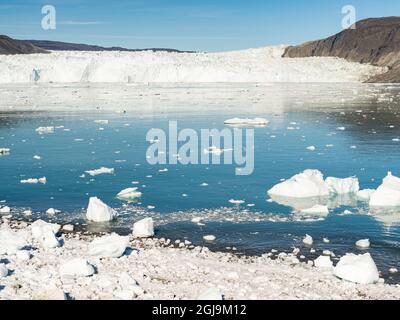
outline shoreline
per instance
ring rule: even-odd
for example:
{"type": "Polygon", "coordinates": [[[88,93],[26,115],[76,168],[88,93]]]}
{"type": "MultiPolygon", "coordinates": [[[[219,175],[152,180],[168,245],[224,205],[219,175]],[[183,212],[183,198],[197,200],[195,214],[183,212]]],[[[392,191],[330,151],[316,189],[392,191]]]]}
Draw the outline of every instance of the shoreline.
{"type": "Polygon", "coordinates": [[[19,259],[15,254],[0,255],[0,259],[11,272],[4,278],[0,278],[0,299],[54,299],[58,298],[79,299],[133,299],[144,300],[163,299],[196,300],[210,288],[221,293],[226,300],[279,299],[311,299],[315,300],[334,299],[356,300],[361,299],[400,299],[400,285],[390,285],[380,282],[376,284],[360,285],[340,280],[333,275],[331,270],[318,269],[310,265],[310,262],[299,260],[296,251],[292,254],[280,253],[275,260],[268,253],[260,257],[238,256],[232,253],[212,252],[207,247],[195,247],[191,249],[182,243],[181,248],[171,248],[171,242],[166,246],[166,239],[151,238],[139,240],[129,236],[129,247],[121,258],[101,258],[88,255],[88,244],[97,236],[74,232],[60,232],[60,247],[45,250],[30,234],[30,225],[25,222],[19,222],[3,219],[0,228],[9,227],[18,234],[24,234],[28,240],[31,258],[27,261],[19,259]],[[86,259],[97,270],[93,276],[72,278],[61,276],[59,269],[63,263],[75,258],[86,259]],[[49,283],[44,289],[43,283],[49,283]],[[137,283],[133,290],[132,283],[137,283]]]}

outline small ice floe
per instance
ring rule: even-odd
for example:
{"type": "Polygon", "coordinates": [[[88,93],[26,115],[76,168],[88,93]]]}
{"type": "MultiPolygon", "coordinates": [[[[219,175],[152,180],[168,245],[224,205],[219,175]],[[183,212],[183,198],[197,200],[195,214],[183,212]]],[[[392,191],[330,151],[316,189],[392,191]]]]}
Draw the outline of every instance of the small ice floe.
{"type": "Polygon", "coordinates": [[[394,274],[398,273],[398,269],[393,267],[389,269],[389,273],[394,274]]]}
{"type": "Polygon", "coordinates": [[[205,241],[209,241],[211,242],[216,240],[216,237],[213,235],[205,235],[207,236],[203,236],[203,238],[205,241]]]}
{"type": "Polygon", "coordinates": [[[49,208],[46,212],[46,214],[51,215],[55,215],[61,212],[62,211],[53,208],[49,208]]]}
{"type": "Polygon", "coordinates": [[[268,191],[269,196],[270,195],[293,198],[303,198],[325,196],[329,196],[329,191],[326,185],[321,172],[317,170],[306,170],[301,173],[296,175],[291,178],[276,185],[268,191]]]}
{"type": "Polygon", "coordinates": [[[198,223],[197,224],[201,222],[203,219],[204,218],[199,217],[195,217],[190,220],[194,223],[198,223]]]}
{"type": "Polygon", "coordinates": [[[126,188],[118,193],[117,196],[118,199],[126,201],[130,201],[141,197],[142,195],[142,193],[138,191],[137,192],[138,188],[126,188]]]}
{"type": "Polygon", "coordinates": [[[370,240],[368,239],[363,239],[361,240],[360,240],[356,242],[356,246],[361,249],[368,249],[370,246],[370,240]]]}
{"type": "Polygon", "coordinates": [[[158,170],[158,172],[163,173],[164,172],[168,172],[168,170],[169,169],[166,168],[158,170]]]}
{"type": "Polygon", "coordinates": [[[400,178],[393,176],[390,171],[387,176],[383,180],[383,182],[374,193],[370,197],[369,205],[372,207],[395,207],[400,206],[400,178]]]}
{"type": "Polygon", "coordinates": [[[39,155],[35,155],[34,154],[33,159],[37,160],[41,160],[41,157],[39,155]]]}
{"type": "Polygon", "coordinates": [[[24,234],[19,233],[15,232],[9,228],[8,227],[4,227],[0,229],[0,255],[7,254],[11,255],[16,253],[23,248],[28,245],[28,244],[24,235],[24,234]]]}
{"type": "Polygon", "coordinates": [[[91,170],[85,171],[85,173],[89,174],[91,176],[96,176],[102,174],[114,174],[114,168],[100,167],[102,168],[91,170]]]}
{"type": "Polygon", "coordinates": [[[351,177],[343,179],[331,177],[327,177],[325,181],[330,192],[330,193],[342,195],[341,194],[357,193],[359,190],[359,183],[358,178],[354,177],[351,177]]]}
{"type": "Polygon", "coordinates": [[[35,131],[39,134],[50,134],[54,133],[55,129],[55,127],[53,126],[49,126],[47,127],[38,127],[35,131]]]}
{"type": "Polygon", "coordinates": [[[0,214],[9,214],[11,212],[11,208],[7,206],[3,206],[5,207],[0,207],[0,214]]]}
{"type": "Polygon", "coordinates": [[[153,237],[154,235],[154,223],[152,218],[145,218],[133,224],[133,237],[136,238],[146,238],[153,237]]]}
{"type": "Polygon", "coordinates": [[[311,151],[315,151],[316,149],[316,147],[314,146],[310,146],[306,148],[307,150],[311,151]]]}
{"type": "Polygon", "coordinates": [[[365,201],[369,201],[373,193],[375,193],[376,190],[374,189],[364,189],[359,191],[358,190],[357,195],[356,193],[358,199],[365,201]]]}
{"type": "Polygon", "coordinates": [[[315,259],[314,262],[314,266],[317,268],[326,269],[330,269],[333,267],[333,263],[331,260],[330,255],[322,255],[315,259]]]}
{"type": "Polygon", "coordinates": [[[209,185],[207,183],[203,183],[199,186],[205,187],[209,185]]]}
{"type": "Polygon", "coordinates": [[[94,120],[94,123],[101,124],[108,124],[109,122],[109,120],[94,120]]]}
{"type": "Polygon", "coordinates": [[[347,129],[344,127],[338,127],[337,130],[340,131],[344,131],[347,129]]]}
{"type": "Polygon", "coordinates": [[[327,238],[323,238],[323,242],[326,243],[330,243],[330,240],[327,238]]]}
{"type": "Polygon", "coordinates": [[[323,205],[316,205],[312,207],[307,209],[302,209],[300,212],[303,214],[322,214],[326,215],[329,214],[329,210],[327,206],[323,205]]]}
{"type": "Polygon", "coordinates": [[[361,284],[371,284],[379,282],[379,273],[375,263],[370,254],[367,253],[363,255],[347,254],[340,259],[333,272],[335,276],[346,281],[361,284]]]}
{"type": "Polygon", "coordinates": [[[265,126],[269,124],[269,122],[267,119],[261,118],[256,118],[252,119],[246,118],[234,118],[224,121],[224,124],[229,125],[231,125],[236,126],[234,125],[243,126],[265,126]]]}
{"type": "Polygon", "coordinates": [[[151,205],[148,205],[147,208],[151,210],[155,209],[155,206],[151,205]]]}
{"type": "Polygon", "coordinates": [[[306,245],[311,246],[313,243],[313,239],[310,235],[306,234],[305,238],[301,241],[306,245]]]}
{"type": "Polygon", "coordinates": [[[2,156],[9,155],[11,151],[9,148],[0,148],[0,156],[2,156]]]}
{"type": "Polygon", "coordinates": [[[232,199],[228,201],[231,202],[229,203],[236,205],[240,205],[245,203],[245,201],[241,200],[236,200],[232,199]]]}
{"type": "Polygon", "coordinates": [[[103,258],[117,258],[121,257],[124,253],[129,243],[129,237],[125,236],[120,236],[114,233],[113,234],[94,239],[88,246],[88,251],[89,255],[93,256],[97,256],[103,258]]]}
{"type": "Polygon", "coordinates": [[[69,277],[73,278],[78,277],[83,277],[92,276],[95,272],[94,268],[91,264],[90,265],[86,259],[79,258],[75,258],[75,259],[69,261],[65,263],[60,266],[59,271],[60,275],[64,277],[69,277]]]}
{"type": "Polygon", "coordinates": [[[56,236],[56,235],[59,231],[61,227],[60,225],[56,224],[48,223],[42,220],[37,220],[31,225],[31,229],[33,238],[40,242],[43,248],[55,248],[59,246],[60,244],[56,236]]]}
{"type": "Polygon", "coordinates": [[[45,177],[41,177],[43,178],[33,178],[25,179],[20,181],[21,184],[39,184],[37,183],[46,184],[47,182],[47,178],[45,177]]]}
{"type": "Polygon", "coordinates": [[[5,264],[4,263],[0,263],[0,279],[3,278],[7,277],[9,272],[9,271],[5,264]]]}
{"type": "Polygon", "coordinates": [[[113,209],[111,208],[96,197],[91,197],[89,200],[89,204],[87,209],[86,216],[89,221],[98,222],[106,222],[111,221],[117,216],[117,212],[113,209]]]}
{"type": "Polygon", "coordinates": [[[197,300],[210,301],[216,301],[223,300],[223,295],[219,289],[217,288],[207,288],[209,289],[205,289],[198,297],[197,300]]]}
{"type": "Polygon", "coordinates": [[[32,216],[32,211],[30,210],[24,210],[22,213],[26,216],[32,216]]]}

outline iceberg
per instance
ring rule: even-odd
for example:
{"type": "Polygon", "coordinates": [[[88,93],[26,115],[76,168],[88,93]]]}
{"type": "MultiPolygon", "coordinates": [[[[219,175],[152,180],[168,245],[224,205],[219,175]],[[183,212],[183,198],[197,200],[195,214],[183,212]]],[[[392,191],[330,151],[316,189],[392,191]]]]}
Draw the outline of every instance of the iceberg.
{"type": "Polygon", "coordinates": [[[356,242],[356,246],[361,249],[368,249],[370,247],[370,243],[369,239],[363,239],[361,240],[360,240],[356,242]]]}
{"type": "Polygon", "coordinates": [[[357,193],[359,190],[359,183],[358,178],[354,177],[351,177],[343,179],[332,177],[327,177],[325,181],[330,193],[337,194],[342,195],[340,194],[357,193]]]}
{"type": "Polygon", "coordinates": [[[117,212],[113,209],[108,206],[99,199],[96,197],[91,197],[89,200],[88,208],[87,209],[86,216],[89,221],[98,222],[106,222],[111,221],[117,216],[117,212]]]}
{"type": "Polygon", "coordinates": [[[396,207],[400,206],[400,178],[393,176],[390,171],[387,176],[383,180],[383,182],[374,193],[370,197],[369,205],[372,207],[396,207]]]}
{"type": "Polygon", "coordinates": [[[374,261],[369,253],[362,255],[348,254],[342,257],[334,269],[333,273],[337,277],[344,280],[355,283],[362,284],[371,284],[379,282],[379,273],[374,261]]]}
{"type": "Polygon", "coordinates": [[[126,188],[118,193],[117,196],[118,199],[128,201],[133,200],[142,196],[142,193],[138,191],[137,192],[138,188],[126,188]]]}
{"type": "Polygon", "coordinates": [[[323,176],[321,172],[317,170],[305,170],[305,171],[292,177],[292,178],[276,185],[267,192],[271,196],[276,196],[292,198],[308,198],[325,196],[329,196],[329,190],[324,181],[323,176]]]}
{"type": "Polygon", "coordinates": [[[100,167],[102,168],[92,170],[88,170],[84,172],[88,174],[91,176],[96,176],[102,174],[114,174],[114,168],[100,167]]]}
{"type": "Polygon", "coordinates": [[[136,238],[146,238],[154,236],[154,223],[152,218],[146,218],[134,223],[133,228],[133,236],[136,238]]]}
{"type": "Polygon", "coordinates": [[[124,253],[128,245],[129,241],[129,237],[125,236],[120,236],[114,233],[113,234],[104,236],[103,237],[94,239],[88,246],[88,251],[89,255],[93,256],[97,256],[103,258],[107,257],[112,258],[117,258],[121,257],[124,253]]]}

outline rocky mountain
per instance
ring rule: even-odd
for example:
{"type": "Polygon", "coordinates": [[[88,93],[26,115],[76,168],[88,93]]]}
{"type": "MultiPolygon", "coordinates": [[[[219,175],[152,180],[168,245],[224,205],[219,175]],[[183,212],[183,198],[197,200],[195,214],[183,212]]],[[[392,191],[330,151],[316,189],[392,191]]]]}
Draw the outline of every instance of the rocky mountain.
{"type": "Polygon", "coordinates": [[[371,78],[366,82],[400,82],[400,17],[388,17],[384,18],[373,18],[360,21],[356,23],[356,29],[347,29],[333,36],[320,40],[308,42],[298,46],[292,46],[287,48],[283,56],[292,58],[297,57],[326,56],[331,56],[343,58],[353,62],[368,63],[379,66],[385,66],[390,69],[387,73],[371,78]]]}
{"type": "Polygon", "coordinates": [[[47,53],[47,51],[32,44],[28,42],[24,41],[16,40],[6,36],[2,35],[0,35],[0,54],[21,54],[42,53],[47,53]]]}

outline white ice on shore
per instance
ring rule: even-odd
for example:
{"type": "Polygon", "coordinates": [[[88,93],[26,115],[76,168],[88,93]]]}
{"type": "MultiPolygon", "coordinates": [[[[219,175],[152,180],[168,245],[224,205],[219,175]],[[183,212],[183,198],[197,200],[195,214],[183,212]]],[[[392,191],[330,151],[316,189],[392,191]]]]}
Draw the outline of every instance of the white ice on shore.
{"type": "Polygon", "coordinates": [[[322,255],[315,259],[314,261],[314,265],[316,268],[325,269],[330,269],[333,267],[333,263],[329,255],[322,255]]]}
{"type": "Polygon", "coordinates": [[[114,168],[100,167],[102,168],[92,170],[88,170],[84,172],[88,174],[91,176],[95,176],[103,174],[114,174],[114,168]]]}
{"type": "Polygon", "coordinates": [[[359,183],[358,178],[352,177],[347,178],[343,179],[332,177],[328,177],[325,181],[330,192],[330,193],[337,194],[342,195],[340,194],[357,193],[359,190],[359,183]]]}
{"type": "Polygon", "coordinates": [[[0,255],[5,254],[15,254],[20,250],[22,249],[28,244],[25,236],[18,233],[14,231],[7,227],[2,227],[0,230],[0,255]]]}
{"type": "Polygon", "coordinates": [[[269,195],[285,197],[294,198],[305,198],[325,196],[329,196],[329,191],[324,180],[321,172],[317,170],[306,170],[301,173],[296,175],[291,178],[276,185],[268,191],[269,195]]]}
{"type": "Polygon", "coordinates": [[[88,209],[87,207],[86,217],[89,221],[98,222],[108,222],[113,220],[117,215],[117,211],[116,211],[107,205],[98,198],[96,197],[91,197],[89,200],[88,209]]]}
{"type": "Polygon", "coordinates": [[[50,208],[46,210],[46,214],[51,215],[55,215],[61,212],[62,211],[52,208],[50,208]]]}
{"type": "Polygon", "coordinates": [[[142,193],[138,191],[138,188],[126,188],[118,193],[117,196],[118,199],[128,201],[133,200],[142,196],[142,193]]]}
{"type": "Polygon", "coordinates": [[[357,247],[362,249],[366,249],[370,247],[370,240],[368,239],[361,239],[363,240],[358,240],[356,243],[356,245],[357,247]]]}
{"type": "Polygon", "coordinates": [[[87,260],[82,258],[76,258],[74,259],[66,262],[60,266],[59,271],[60,275],[66,277],[85,277],[93,275],[95,271],[94,267],[90,264],[89,264],[87,260]]]}
{"type": "Polygon", "coordinates": [[[207,288],[199,295],[197,300],[214,301],[223,300],[223,296],[221,292],[218,288],[207,288]]]}
{"type": "Polygon", "coordinates": [[[48,223],[42,220],[36,220],[31,226],[32,236],[38,241],[39,241],[43,248],[55,248],[59,246],[60,246],[60,244],[56,236],[56,235],[59,231],[61,227],[60,225],[56,224],[48,223]]]}
{"type": "Polygon", "coordinates": [[[124,253],[128,245],[129,241],[129,237],[124,236],[120,236],[114,233],[113,234],[94,239],[88,246],[88,251],[89,255],[94,256],[102,257],[117,258],[121,257],[124,253]]]}
{"type": "Polygon", "coordinates": [[[383,183],[379,186],[377,190],[371,195],[369,203],[370,207],[395,207],[400,206],[400,178],[393,176],[390,171],[387,176],[383,179],[383,183]]]}
{"type": "Polygon", "coordinates": [[[139,221],[138,221],[133,224],[133,233],[132,233],[135,238],[144,238],[153,237],[154,235],[154,223],[152,218],[145,218],[139,221]]]}
{"type": "Polygon", "coordinates": [[[363,255],[348,254],[342,257],[334,269],[334,275],[344,280],[356,283],[363,284],[371,284],[379,282],[379,273],[374,261],[369,253],[367,253],[363,255]]]}

